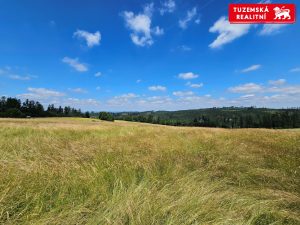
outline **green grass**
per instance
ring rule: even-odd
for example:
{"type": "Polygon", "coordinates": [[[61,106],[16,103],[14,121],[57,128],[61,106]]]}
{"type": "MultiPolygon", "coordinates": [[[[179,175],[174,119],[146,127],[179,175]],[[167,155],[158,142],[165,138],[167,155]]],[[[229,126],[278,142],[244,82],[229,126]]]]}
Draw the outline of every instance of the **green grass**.
{"type": "Polygon", "coordinates": [[[184,128],[122,122],[118,121],[114,123],[89,119],[63,118],[44,119],[0,119],[0,224],[138,224],[142,225],[153,224],[253,224],[257,225],[272,224],[300,224],[300,130],[239,129],[233,130],[201,128],[184,128]]]}

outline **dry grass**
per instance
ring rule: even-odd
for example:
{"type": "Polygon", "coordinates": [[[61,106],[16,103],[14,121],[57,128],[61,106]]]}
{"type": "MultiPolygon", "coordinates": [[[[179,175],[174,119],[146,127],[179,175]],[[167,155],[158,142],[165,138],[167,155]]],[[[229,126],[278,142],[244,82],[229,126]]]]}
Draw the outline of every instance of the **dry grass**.
{"type": "Polygon", "coordinates": [[[278,130],[256,129],[232,130],[201,128],[183,128],[122,122],[118,121],[113,123],[89,119],[58,118],[44,119],[0,119],[0,224],[138,224],[142,225],[153,224],[274,224],[300,224],[300,169],[300,130],[278,130]]]}

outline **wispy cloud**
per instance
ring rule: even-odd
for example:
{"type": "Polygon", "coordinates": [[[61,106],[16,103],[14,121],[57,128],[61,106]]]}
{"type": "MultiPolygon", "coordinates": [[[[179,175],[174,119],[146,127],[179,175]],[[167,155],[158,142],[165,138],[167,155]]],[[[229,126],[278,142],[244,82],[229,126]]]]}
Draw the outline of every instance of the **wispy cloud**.
{"type": "Polygon", "coordinates": [[[177,47],[179,50],[186,51],[190,51],[193,49],[190,47],[185,45],[181,45],[177,47]]]}
{"type": "Polygon", "coordinates": [[[173,95],[178,97],[189,96],[193,95],[195,94],[191,91],[177,91],[173,92],[173,95]]]}
{"type": "Polygon", "coordinates": [[[262,86],[254,83],[247,83],[245,84],[233,87],[230,87],[229,90],[230,92],[237,93],[249,93],[258,92],[262,90],[263,88],[262,86]]]}
{"type": "Polygon", "coordinates": [[[161,15],[164,15],[166,13],[170,13],[174,12],[176,8],[176,4],[174,0],[167,0],[161,3],[162,5],[160,9],[159,10],[161,15]]]}
{"type": "Polygon", "coordinates": [[[99,77],[103,75],[102,74],[101,72],[98,72],[94,74],[95,77],[99,77]]]}
{"type": "Polygon", "coordinates": [[[195,83],[187,82],[186,85],[192,88],[200,88],[204,86],[204,84],[202,83],[195,83]]]}
{"type": "Polygon", "coordinates": [[[269,81],[268,84],[270,85],[264,85],[252,83],[248,83],[241,85],[229,88],[228,90],[233,93],[239,93],[243,94],[254,93],[278,93],[282,94],[291,95],[300,94],[300,86],[298,85],[285,85],[287,80],[281,79],[278,80],[274,81],[269,81]]]}
{"type": "Polygon", "coordinates": [[[37,76],[28,75],[24,76],[16,75],[12,74],[8,76],[10,77],[9,78],[14,80],[18,80],[25,81],[32,80],[33,78],[37,78],[37,76]]]}
{"type": "Polygon", "coordinates": [[[147,88],[151,91],[166,91],[167,88],[163,86],[157,85],[155,86],[151,86],[147,88]]]}
{"type": "Polygon", "coordinates": [[[0,75],[4,75],[4,76],[9,78],[10,79],[14,80],[27,81],[31,80],[35,78],[37,78],[37,76],[31,75],[22,75],[16,74],[16,73],[12,71],[11,67],[6,67],[3,69],[0,68],[0,75]]]}
{"type": "MultiPolygon", "coordinates": [[[[180,20],[179,21],[178,23],[180,28],[185,29],[187,28],[189,22],[190,22],[196,17],[197,13],[197,8],[195,7],[190,10],[188,10],[185,18],[180,20]]],[[[195,20],[197,21],[199,20],[195,20]]],[[[195,22],[197,23],[199,22],[195,22]]]]}
{"type": "Polygon", "coordinates": [[[241,70],[242,73],[246,73],[254,71],[260,69],[262,66],[259,64],[254,64],[256,65],[252,65],[246,68],[241,70]]]}
{"type": "Polygon", "coordinates": [[[78,58],[74,58],[64,57],[62,60],[62,62],[67,64],[73,68],[77,71],[80,72],[84,72],[88,71],[88,67],[83,63],[80,63],[78,58]]]}
{"type": "Polygon", "coordinates": [[[178,76],[179,79],[181,79],[185,80],[198,78],[200,76],[197,74],[195,74],[191,72],[186,72],[188,73],[180,73],[178,76]]]}
{"type": "Polygon", "coordinates": [[[82,88],[69,88],[68,90],[72,92],[77,93],[83,94],[87,93],[87,90],[86,90],[82,88]]]}
{"type": "Polygon", "coordinates": [[[277,86],[282,85],[286,83],[286,80],[284,79],[279,79],[277,80],[269,80],[269,82],[267,82],[271,85],[273,85],[277,86]]]}
{"type": "Polygon", "coordinates": [[[217,33],[219,34],[217,38],[208,46],[213,49],[222,47],[224,45],[230,43],[236,39],[248,33],[251,27],[251,24],[230,24],[227,18],[223,16],[218,20],[216,21],[212,27],[210,27],[209,32],[213,33],[217,33]]]}
{"type": "Polygon", "coordinates": [[[297,68],[293,68],[289,71],[292,72],[300,72],[300,67],[295,67],[297,68]]]}
{"type": "Polygon", "coordinates": [[[287,24],[265,24],[259,32],[259,34],[264,36],[268,35],[272,35],[275,34],[280,33],[280,32],[283,28],[287,26],[287,24]]]}
{"type": "Polygon", "coordinates": [[[30,87],[26,90],[28,90],[28,93],[26,93],[18,95],[18,97],[25,99],[25,98],[37,100],[47,99],[53,97],[60,97],[65,96],[65,93],[64,93],[57,91],[44,88],[34,88],[30,87]]]}
{"type": "Polygon", "coordinates": [[[85,40],[88,47],[91,48],[100,44],[101,38],[101,33],[98,31],[94,32],[96,33],[91,33],[87,31],[81,30],[76,30],[78,31],[74,32],[73,36],[79,39],[81,39],[85,40]]]}

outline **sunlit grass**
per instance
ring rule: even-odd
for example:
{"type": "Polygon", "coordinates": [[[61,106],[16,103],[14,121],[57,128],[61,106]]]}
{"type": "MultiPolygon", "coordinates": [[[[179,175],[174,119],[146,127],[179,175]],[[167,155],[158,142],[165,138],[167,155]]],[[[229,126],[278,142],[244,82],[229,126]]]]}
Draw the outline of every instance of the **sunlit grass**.
{"type": "Polygon", "coordinates": [[[94,119],[62,118],[46,118],[44,119],[0,119],[0,224],[144,224],[284,224],[300,224],[300,169],[300,130],[278,130],[256,129],[233,130],[202,128],[184,128],[122,122],[104,122],[94,119]]]}

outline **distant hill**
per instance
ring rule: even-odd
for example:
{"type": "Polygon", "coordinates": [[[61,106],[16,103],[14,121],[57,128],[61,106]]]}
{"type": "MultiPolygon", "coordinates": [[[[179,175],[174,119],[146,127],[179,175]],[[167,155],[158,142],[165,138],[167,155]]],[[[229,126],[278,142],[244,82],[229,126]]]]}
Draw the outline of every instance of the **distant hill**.
{"type": "Polygon", "coordinates": [[[156,111],[134,112],[126,112],[114,113],[115,119],[120,120],[142,122],[178,126],[191,126],[212,127],[235,128],[300,128],[300,108],[280,109],[257,108],[253,107],[224,107],[222,108],[214,108],[173,111],[156,111]]]}

